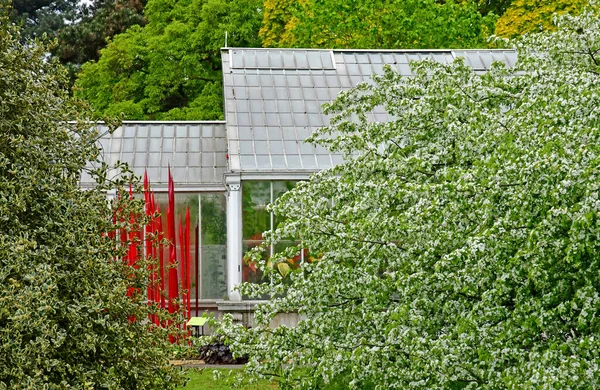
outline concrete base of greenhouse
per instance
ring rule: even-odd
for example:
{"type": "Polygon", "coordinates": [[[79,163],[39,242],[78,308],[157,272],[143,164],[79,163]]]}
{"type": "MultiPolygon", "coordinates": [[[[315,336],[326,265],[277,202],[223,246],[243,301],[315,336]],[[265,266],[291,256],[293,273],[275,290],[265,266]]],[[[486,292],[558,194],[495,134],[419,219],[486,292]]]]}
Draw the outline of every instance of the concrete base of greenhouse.
{"type": "MultiPolygon", "coordinates": [[[[254,306],[262,301],[238,301],[218,300],[209,304],[199,304],[198,310],[200,314],[205,312],[213,315],[218,318],[222,318],[224,314],[228,313],[232,315],[234,322],[240,323],[248,327],[254,327],[254,306]]],[[[270,326],[274,328],[283,325],[289,327],[295,327],[298,323],[301,317],[296,313],[278,313],[271,322],[270,326]]],[[[206,325],[203,330],[205,335],[211,334],[210,330],[206,325]]]]}
{"type": "MultiPolygon", "coordinates": [[[[242,324],[248,327],[254,327],[254,306],[262,301],[240,301],[236,302],[223,300],[224,301],[217,301],[218,310],[222,317],[223,313],[228,313],[232,314],[234,321],[242,324]]],[[[295,327],[300,320],[300,316],[296,313],[278,313],[271,322],[270,327],[277,327],[281,325],[289,327],[295,327]]]]}

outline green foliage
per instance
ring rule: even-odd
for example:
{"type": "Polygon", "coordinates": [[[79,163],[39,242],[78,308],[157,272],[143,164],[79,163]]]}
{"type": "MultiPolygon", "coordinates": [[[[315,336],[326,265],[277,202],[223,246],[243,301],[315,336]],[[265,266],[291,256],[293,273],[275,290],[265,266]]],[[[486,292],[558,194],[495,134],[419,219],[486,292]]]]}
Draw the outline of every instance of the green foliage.
{"type": "Polygon", "coordinates": [[[77,20],[63,27],[58,33],[59,44],[53,52],[63,64],[71,64],[77,71],[80,65],[91,60],[99,59],[100,50],[106,46],[107,40],[118,34],[123,32],[133,25],[145,25],[145,19],[143,15],[145,0],[96,0],[89,4],[83,3],[80,7],[77,20]]]}
{"type": "Polygon", "coordinates": [[[515,0],[506,11],[498,20],[496,26],[495,34],[499,36],[512,38],[530,32],[537,32],[554,28],[552,21],[553,15],[566,13],[575,14],[580,13],[584,6],[588,5],[588,0],[556,0],[552,1],[534,0],[515,0]]]}
{"type": "Polygon", "coordinates": [[[478,0],[478,9],[482,15],[486,15],[490,13],[494,13],[494,14],[499,16],[503,15],[506,10],[511,4],[513,0],[478,0]]]}
{"type": "MultiPolygon", "coordinates": [[[[107,205],[106,190],[124,183],[106,181],[106,166],[89,173],[98,180],[96,189],[82,191],[78,185],[80,176],[88,161],[97,160],[100,150],[96,145],[97,133],[87,120],[89,113],[87,107],[69,97],[65,70],[53,60],[47,60],[47,49],[37,42],[22,40],[17,30],[0,17],[0,179],[0,389],[169,389],[182,384],[182,378],[167,362],[167,331],[151,327],[145,320],[152,308],[147,305],[145,294],[148,278],[147,261],[139,261],[140,269],[130,268],[121,258],[127,245],[118,245],[111,236],[117,228],[112,221],[112,215],[119,210],[127,216],[143,211],[140,201],[130,201],[123,190],[120,202],[112,206],[107,205]],[[131,287],[135,288],[131,297],[125,296],[131,287]]],[[[127,231],[139,228],[140,221],[120,223],[118,227],[127,231]]]]}
{"type": "Polygon", "coordinates": [[[102,51],[99,61],[85,64],[76,84],[77,94],[89,101],[98,114],[117,114],[123,112],[126,119],[201,120],[223,119],[220,47],[224,46],[227,31],[229,46],[258,46],[258,30],[261,18],[260,8],[262,3],[257,0],[150,0],[144,10],[148,21],[145,27],[133,27],[123,34],[115,36],[106,49],[102,51]]]}
{"type": "Polygon", "coordinates": [[[348,380],[347,388],[361,389],[373,384],[376,389],[407,388],[434,389],[587,389],[600,387],[600,280],[597,273],[600,266],[600,86],[598,56],[600,44],[600,18],[589,10],[579,17],[564,17],[557,32],[529,35],[516,42],[520,62],[511,70],[497,63],[485,74],[477,73],[458,58],[452,65],[430,62],[412,63],[415,77],[401,77],[389,67],[385,74],[340,96],[324,110],[331,115],[331,126],[316,131],[311,140],[348,156],[343,164],[317,174],[281,197],[272,210],[287,222],[265,235],[268,243],[287,237],[298,237],[305,248],[324,254],[320,260],[305,264],[284,278],[270,268],[257,249],[250,254],[269,279],[263,286],[242,285],[241,294],[268,293],[274,298],[256,308],[255,327],[246,330],[226,317],[217,331],[226,335],[234,352],[250,355],[249,370],[264,377],[276,374],[283,388],[312,389],[341,377],[348,380]],[[295,328],[269,328],[269,321],[280,312],[298,312],[302,319],[295,328]],[[380,106],[394,118],[388,122],[369,122],[367,114],[380,106]]]}
{"type": "Polygon", "coordinates": [[[33,38],[50,40],[57,39],[57,44],[52,47],[52,54],[68,67],[72,82],[75,74],[83,63],[92,60],[97,60],[101,49],[105,47],[108,39],[119,33],[123,32],[133,25],[143,25],[145,21],[143,14],[144,0],[96,0],[89,2],[82,2],[74,0],[18,0],[14,1],[0,0],[0,4],[6,4],[10,9],[10,16],[12,20],[22,27],[22,35],[26,38],[33,38]]]}
{"type": "Polygon", "coordinates": [[[1,0],[0,5],[10,8],[9,9],[10,20],[22,26],[22,33],[25,37],[41,39],[44,34],[51,38],[55,38],[60,30],[69,24],[73,23],[77,20],[78,12],[78,0],[1,0]]]}
{"type": "Polygon", "coordinates": [[[311,0],[300,1],[280,0],[266,0],[263,24],[260,33],[265,47],[368,48],[461,48],[482,47],[486,45],[486,37],[492,32],[495,18],[493,14],[483,17],[478,11],[476,2],[439,1],[431,0],[355,0],[351,1],[311,0]]]}

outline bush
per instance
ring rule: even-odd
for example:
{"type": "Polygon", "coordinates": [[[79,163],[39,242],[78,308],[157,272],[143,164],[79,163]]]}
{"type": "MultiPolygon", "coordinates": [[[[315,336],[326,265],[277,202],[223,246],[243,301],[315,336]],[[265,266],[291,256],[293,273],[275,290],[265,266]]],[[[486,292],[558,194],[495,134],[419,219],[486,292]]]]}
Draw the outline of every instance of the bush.
{"type": "MultiPolygon", "coordinates": [[[[96,145],[97,133],[86,120],[91,115],[87,108],[69,96],[65,70],[46,56],[50,49],[35,42],[23,40],[16,28],[0,15],[0,389],[43,388],[169,389],[181,384],[183,379],[168,363],[165,352],[168,347],[166,331],[152,328],[144,321],[150,311],[141,292],[127,298],[127,291],[144,291],[147,278],[146,263],[142,261],[138,270],[130,267],[120,260],[127,245],[118,246],[114,238],[116,228],[111,217],[117,209],[107,206],[106,190],[121,185],[123,181],[107,182],[105,166],[89,173],[98,181],[95,189],[84,191],[77,186],[88,161],[97,160],[100,151],[96,145]]],[[[116,207],[127,216],[142,210],[139,202],[130,202],[124,192],[116,207]]],[[[139,227],[139,221],[130,222],[128,218],[118,227],[127,231],[139,227]]]]}

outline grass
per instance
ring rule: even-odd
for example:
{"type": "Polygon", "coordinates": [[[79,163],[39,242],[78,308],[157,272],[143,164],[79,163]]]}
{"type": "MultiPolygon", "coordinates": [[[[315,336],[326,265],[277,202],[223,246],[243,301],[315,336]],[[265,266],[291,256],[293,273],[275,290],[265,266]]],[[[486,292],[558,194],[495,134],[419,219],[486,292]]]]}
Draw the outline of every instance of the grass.
{"type": "MultiPolygon", "coordinates": [[[[234,388],[237,378],[239,374],[238,370],[220,369],[190,369],[186,371],[189,379],[185,387],[180,388],[183,390],[227,390],[234,388]],[[218,374],[219,378],[214,380],[215,370],[218,374]]],[[[275,383],[263,380],[253,384],[249,384],[246,378],[239,389],[246,390],[271,390],[279,388],[275,383]]]]}

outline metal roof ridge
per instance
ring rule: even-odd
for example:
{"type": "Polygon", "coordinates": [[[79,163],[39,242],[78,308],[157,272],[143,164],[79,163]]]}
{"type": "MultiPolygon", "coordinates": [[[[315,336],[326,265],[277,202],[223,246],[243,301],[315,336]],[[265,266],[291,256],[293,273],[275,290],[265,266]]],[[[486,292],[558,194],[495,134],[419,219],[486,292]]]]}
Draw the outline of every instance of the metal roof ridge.
{"type": "MultiPolygon", "coordinates": [[[[123,120],[121,124],[226,124],[226,120],[123,120]]],[[[105,123],[103,122],[97,122],[100,123],[105,123]]]]}
{"type": "Polygon", "coordinates": [[[471,51],[475,52],[479,51],[492,52],[508,51],[512,52],[516,52],[516,49],[505,49],[497,48],[493,49],[479,48],[469,48],[463,49],[459,48],[449,49],[339,49],[331,48],[327,49],[323,48],[264,48],[242,47],[222,47],[221,51],[230,50],[255,50],[272,51],[276,50],[285,51],[321,51],[345,52],[354,53],[352,52],[379,53],[407,53],[416,52],[420,53],[427,52],[448,52],[448,53],[456,51],[471,51]]]}

